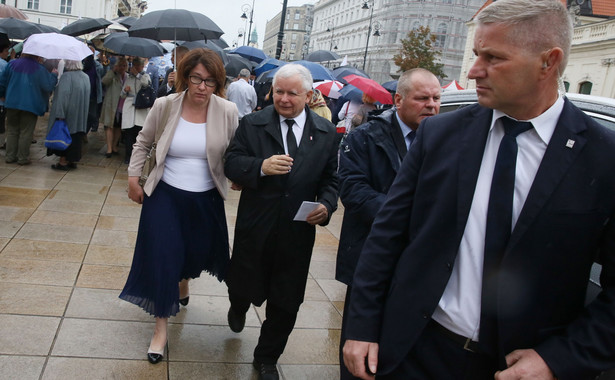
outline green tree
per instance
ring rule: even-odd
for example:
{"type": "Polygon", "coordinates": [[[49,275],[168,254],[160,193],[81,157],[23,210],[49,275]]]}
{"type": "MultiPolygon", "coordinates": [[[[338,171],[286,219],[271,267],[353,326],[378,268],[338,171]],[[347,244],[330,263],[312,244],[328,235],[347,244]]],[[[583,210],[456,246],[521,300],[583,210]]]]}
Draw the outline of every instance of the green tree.
{"type": "Polygon", "coordinates": [[[395,64],[399,67],[398,73],[415,68],[423,68],[428,70],[438,77],[443,78],[447,78],[442,69],[444,65],[435,61],[441,57],[441,52],[435,48],[436,35],[432,34],[429,28],[421,26],[417,29],[408,32],[407,39],[401,39],[402,46],[399,54],[394,55],[393,59],[395,64]]]}

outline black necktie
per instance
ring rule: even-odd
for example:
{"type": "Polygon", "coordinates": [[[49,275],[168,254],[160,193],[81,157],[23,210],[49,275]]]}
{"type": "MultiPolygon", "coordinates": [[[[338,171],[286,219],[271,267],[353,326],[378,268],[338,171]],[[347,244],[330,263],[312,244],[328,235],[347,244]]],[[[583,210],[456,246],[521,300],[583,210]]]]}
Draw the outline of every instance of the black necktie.
{"type": "Polygon", "coordinates": [[[297,148],[297,143],[296,138],[293,132],[294,119],[286,119],[285,121],[288,127],[288,130],[286,135],[286,139],[288,150],[289,157],[290,156],[294,158],[296,156],[297,148]]]}
{"type": "Polygon", "coordinates": [[[528,122],[519,122],[507,117],[500,118],[504,128],[505,134],[500,144],[494,169],[490,193],[487,215],[485,242],[480,324],[479,343],[482,349],[491,354],[497,353],[497,304],[498,270],[510,237],[512,228],[512,216],[516,161],[518,148],[516,137],[520,134],[532,128],[532,124],[528,122]]]}

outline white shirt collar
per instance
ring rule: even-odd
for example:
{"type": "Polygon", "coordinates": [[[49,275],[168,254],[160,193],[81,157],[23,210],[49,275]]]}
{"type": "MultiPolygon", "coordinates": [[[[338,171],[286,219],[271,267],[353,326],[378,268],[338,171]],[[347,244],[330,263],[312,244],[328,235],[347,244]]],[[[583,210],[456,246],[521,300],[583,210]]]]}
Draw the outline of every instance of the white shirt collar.
{"type": "MultiPolygon", "coordinates": [[[[531,122],[536,132],[543,142],[548,145],[549,142],[553,134],[558,121],[564,106],[564,101],[562,96],[559,96],[552,106],[540,115],[527,121],[531,122]]],[[[496,122],[502,117],[506,116],[515,119],[502,112],[494,108],[490,130],[494,127],[496,122]]]]}
{"type": "MultiPolygon", "coordinates": [[[[297,116],[293,118],[292,118],[295,122],[298,127],[302,129],[306,123],[307,115],[304,108],[301,113],[297,116]]],[[[281,125],[287,118],[280,115],[279,114],[279,119],[281,125]]]]}

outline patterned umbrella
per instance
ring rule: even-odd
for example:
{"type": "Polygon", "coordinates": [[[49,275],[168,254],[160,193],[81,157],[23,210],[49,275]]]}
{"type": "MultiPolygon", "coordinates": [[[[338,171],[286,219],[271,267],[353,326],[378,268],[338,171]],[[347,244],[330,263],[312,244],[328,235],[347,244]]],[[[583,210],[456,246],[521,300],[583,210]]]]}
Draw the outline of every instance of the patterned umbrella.
{"type": "Polygon", "coordinates": [[[332,80],[324,80],[326,81],[316,82],[313,84],[313,88],[317,89],[325,96],[331,98],[338,99],[341,95],[339,91],[345,86],[341,82],[332,80]]]}

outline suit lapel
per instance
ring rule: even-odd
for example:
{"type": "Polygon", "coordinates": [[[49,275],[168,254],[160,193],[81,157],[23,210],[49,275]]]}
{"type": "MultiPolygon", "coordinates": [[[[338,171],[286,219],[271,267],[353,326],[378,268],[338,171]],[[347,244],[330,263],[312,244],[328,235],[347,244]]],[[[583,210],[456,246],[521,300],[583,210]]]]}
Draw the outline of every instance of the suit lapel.
{"type": "Polygon", "coordinates": [[[459,142],[461,146],[461,153],[458,158],[458,173],[459,177],[458,186],[457,234],[458,241],[460,241],[465,229],[474,194],[484,152],[487,137],[492,118],[492,110],[480,107],[465,119],[459,120],[459,133],[460,137],[459,142]]]}
{"type": "Polygon", "coordinates": [[[405,141],[405,137],[402,132],[395,113],[392,115],[392,119],[390,133],[391,133],[400,159],[404,158],[407,152],[406,144],[405,141]]]}
{"type": "Polygon", "coordinates": [[[268,119],[268,121],[264,128],[265,130],[273,139],[278,145],[278,148],[275,154],[285,154],[280,127],[279,118],[278,114],[272,106],[272,115],[268,119]]]}
{"type": "Polygon", "coordinates": [[[511,236],[508,248],[513,247],[527,230],[535,218],[548,201],[558,185],[564,177],[573,163],[584,147],[587,141],[580,133],[586,129],[585,122],[581,116],[580,111],[574,109],[566,98],[565,105],[538,170],[511,236]],[[574,142],[572,147],[569,147],[569,141],[574,142]]]}

